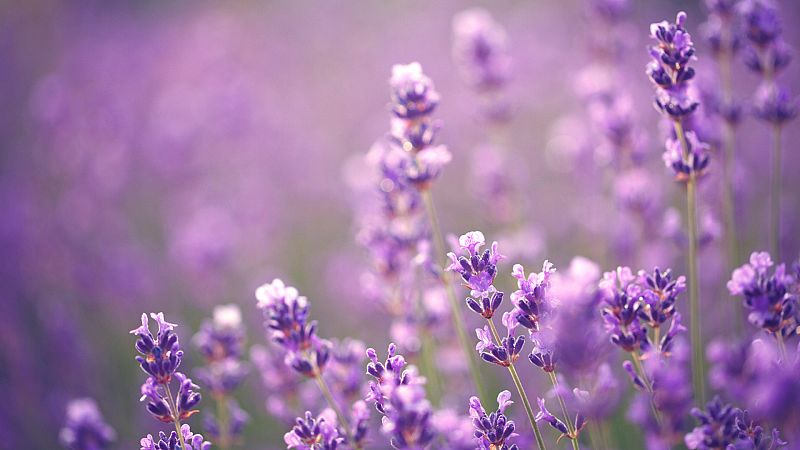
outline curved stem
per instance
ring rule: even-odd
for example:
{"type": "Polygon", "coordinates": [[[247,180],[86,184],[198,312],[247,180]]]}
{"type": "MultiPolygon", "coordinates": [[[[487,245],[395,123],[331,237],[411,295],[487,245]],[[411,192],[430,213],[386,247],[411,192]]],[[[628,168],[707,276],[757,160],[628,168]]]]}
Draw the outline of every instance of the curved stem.
{"type": "Polygon", "coordinates": [[[774,143],[772,160],[773,158],[771,197],[771,219],[770,246],[773,257],[776,261],[780,261],[780,202],[781,180],[781,129],[780,125],[773,125],[773,137],[774,143]]]}
{"type": "Polygon", "coordinates": [[[165,390],[171,411],[173,420],[179,441],[182,449],[186,449],[186,445],[181,431],[181,425],[180,420],[178,414],[177,405],[171,392],[168,381],[166,384],[164,382],[165,390]]]}
{"type": "Polygon", "coordinates": [[[631,352],[631,358],[638,373],[645,385],[645,388],[649,395],[650,399],[650,406],[659,428],[662,428],[662,421],[660,413],[655,402],[653,386],[641,363],[639,356],[636,352],[631,352]]]}
{"type": "MultiPolygon", "coordinates": [[[[546,447],[537,423],[535,419],[535,415],[521,381],[513,364],[510,364],[507,368],[511,376],[522,402],[534,433],[538,448],[541,450],[545,450],[546,447]]],[[[487,319],[494,339],[498,346],[499,344],[500,346],[501,340],[492,319],[487,319]]]]}
{"type": "Polygon", "coordinates": [[[554,370],[553,372],[548,372],[556,396],[560,405],[563,414],[565,418],[565,422],[572,442],[572,445],[575,450],[579,450],[580,447],[578,441],[577,431],[567,411],[565,402],[559,390],[558,380],[554,370]]]}
{"type": "MultiPolygon", "coordinates": [[[[352,431],[348,421],[332,394],[327,384],[322,377],[318,370],[316,370],[317,375],[315,376],[315,380],[327,402],[334,411],[341,425],[345,430],[349,442],[353,441],[352,431]]],[[[360,449],[361,445],[355,445],[355,449],[360,449]]]]}
{"type": "MultiPolygon", "coordinates": [[[[442,279],[449,301],[451,309],[451,317],[456,333],[459,342],[465,357],[469,363],[469,367],[473,382],[480,398],[486,400],[488,398],[481,382],[480,373],[477,363],[476,357],[468,340],[462,316],[461,317],[460,307],[451,278],[448,274],[443,274],[442,279]]],[[[425,205],[430,223],[434,244],[434,249],[437,260],[447,253],[438,218],[430,191],[426,189],[420,191],[423,201],[425,205]]]]}
{"type": "MultiPolygon", "coordinates": [[[[697,266],[697,241],[698,237],[697,222],[697,181],[695,173],[691,172],[686,185],[687,191],[688,253],[690,299],[690,329],[692,349],[692,376],[695,395],[699,400],[700,404],[705,404],[704,370],[703,345],[701,331],[701,313],[699,303],[699,282],[697,266]]],[[[676,134],[681,144],[685,161],[689,161],[689,148],[681,121],[676,119],[674,126],[676,134]]]]}

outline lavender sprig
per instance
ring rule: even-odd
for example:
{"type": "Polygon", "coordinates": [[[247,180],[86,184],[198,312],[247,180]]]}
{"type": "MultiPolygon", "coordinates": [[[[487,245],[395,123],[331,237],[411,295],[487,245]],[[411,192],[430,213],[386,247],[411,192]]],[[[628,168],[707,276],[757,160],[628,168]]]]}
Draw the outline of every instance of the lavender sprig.
{"type": "Polygon", "coordinates": [[[163,445],[153,440],[150,435],[142,440],[142,449],[147,450],[174,449],[179,441],[181,450],[187,450],[186,442],[192,440],[192,445],[197,444],[196,450],[200,450],[200,446],[205,446],[202,450],[210,446],[203,443],[202,436],[192,434],[187,424],[182,426],[181,422],[199,411],[193,408],[201,401],[201,395],[197,392],[198,386],[182,373],[177,371],[182,361],[183,352],[180,348],[178,337],[172,330],[178,325],[166,321],[163,312],[149,314],[157,323],[157,334],[153,335],[149,328],[148,314],[142,314],[140,327],[129,332],[137,337],[135,348],[141,354],[135,358],[142,369],[148,376],[141,388],[142,395],[139,401],[147,401],[147,411],[159,421],[175,424],[175,431],[168,437],[161,433],[163,445]],[[170,386],[173,379],[177,380],[179,386],[177,396],[173,396],[170,386]]]}
{"type": "Polygon", "coordinates": [[[507,368],[513,380],[526,411],[539,448],[543,450],[545,446],[528,398],[518,374],[514,366],[524,345],[524,336],[514,337],[514,330],[518,324],[515,314],[508,312],[503,314],[502,321],[508,331],[505,337],[501,339],[493,321],[493,316],[503,297],[502,292],[498,291],[494,285],[494,281],[497,274],[497,264],[503,257],[499,252],[496,242],[491,245],[491,249],[481,250],[485,243],[485,237],[481,231],[473,231],[460,236],[458,240],[458,252],[447,253],[451,263],[447,270],[458,272],[470,291],[471,295],[480,299],[468,298],[466,302],[469,308],[486,319],[487,326],[475,330],[479,341],[475,348],[484,361],[507,368]]]}
{"type": "Polygon", "coordinates": [[[690,299],[690,322],[692,349],[692,376],[696,394],[703,402],[705,395],[704,366],[702,348],[701,321],[699,301],[699,282],[697,266],[697,181],[705,172],[709,162],[705,145],[701,143],[693,131],[685,131],[684,120],[693,114],[699,103],[693,96],[689,88],[696,71],[688,64],[695,58],[695,49],[690,35],[684,26],[688,15],[682,11],[677,14],[674,24],[664,21],[652,24],[650,28],[651,37],[657,44],[650,48],[650,54],[653,60],[647,65],[647,73],[656,90],[656,108],[672,122],[675,134],[675,139],[668,139],[664,161],[675,173],[677,180],[685,184],[687,193],[688,255],[690,299]]]}

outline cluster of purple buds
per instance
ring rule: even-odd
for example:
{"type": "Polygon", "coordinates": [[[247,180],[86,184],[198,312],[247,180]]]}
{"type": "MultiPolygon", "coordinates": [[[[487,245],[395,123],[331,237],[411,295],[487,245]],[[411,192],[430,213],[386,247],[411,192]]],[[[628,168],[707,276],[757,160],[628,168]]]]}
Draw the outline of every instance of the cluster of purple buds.
{"type": "Polygon", "coordinates": [[[510,76],[511,59],[508,53],[506,41],[506,34],[502,27],[494,21],[488,11],[480,8],[471,8],[457,14],[453,20],[453,52],[454,60],[468,83],[476,89],[483,91],[495,90],[503,86],[510,76]]]}
{"type": "Polygon", "coordinates": [[[306,411],[303,418],[298,417],[294,426],[291,431],[285,434],[284,440],[289,449],[306,450],[335,450],[344,444],[345,438],[340,436],[336,424],[336,415],[332,410],[326,409],[319,417],[315,418],[310,411],[306,411]]]}
{"type": "Polygon", "coordinates": [[[653,60],[647,65],[647,73],[657,90],[656,105],[658,109],[675,120],[679,120],[694,112],[699,104],[689,93],[689,81],[694,78],[695,72],[693,68],[689,66],[689,62],[695,58],[695,49],[690,35],[684,27],[687,16],[685,12],[679,12],[674,24],[666,21],[650,25],[651,37],[657,41],[657,45],[650,48],[650,55],[653,60]]]}
{"type": "Polygon", "coordinates": [[[508,419],[504,413],[506,408],[514,402],[510,400],[511,394],[506,390],[499,393],[497,398],[498,406],[497,410],[487,414],[479,399],[474,396],[469,399],[469,413],[474,429],[474,434],[477,444],[477,449],[482,450],[518,450],[518,445],[510,443],[517,434],[515,432],[515,424],[513,420],[508,419]]]}
{"type": "Polygon", "coordinates": [[[523,266],[519,264],[515,264],[512,269],[512,276],[517,279],[518,290],[511,294],[511,300],[515,308],[513,313],[519,324],[533,332],[540,331],[540,322],[548,317],[554,309],[556,302],[549,293],[551,275],[557,271],[551,262],[544,261],[541,273],[531,272],[526,278],[523,266]]]}
{"type": "Polygon", "coordinates": [[[70,401],[67,406],[66,423],[59,433],[59,441],[67,450],[104,450],[116,439],[116,432],[104,420],[95,400],[88,398],[81,398],[70,401]]]}
{"type": "Polygon", "coordinates": [[[209,442],[204,440],[202,435],[193,433],[188,424],[183,424],[180,430],[183,440],[187,448],[181,448],[179,435],[173,430],[169,435],[161,431],[157,439],[150,435],[140,440],[141,450],[210,450],[211,446],[209,442]]]}
{"type": "Polygon", "coordinates": [[[432,423],[432,409],[425,396],[424,379],[418,376],[413,366],[406,368],[405,357],[396,353],[398,347],[393,343],[389,345],[387,359],[383,362],[379,361],[376,351],[370,347],[366,352],[370,360],[367,366],[367,373],[376,379],[369,383],[370,392],[365,400],[374,402],[375,408],[384,416],[382,430],[389,437],[392,447],[398,449],[411,449],[424,448],[435,439],[432,423]]]}
{"type": "Polygon", "coordinates": [[[175,372],[173,377],[179,381],[179,388],[177,396],[174,403],[176,410],[173,411],[170,401],[165,391],[169,383],[163,383],[159,384],[153,377],[148,377],[143,386],[142,384],[140,401],[147,401],[146,407],[149,413],[161,422],[170,423],[186,419],[199,411],[193,408],[201,401],[201,395],[194,390],[200,388],[181,372],[175,372]]]}
{"type": "Polygon", "coordinates": [[[158,330],[155,336],[149,330],[147,314],[141,314],[142,326],[129,332],[138,337],[135,345],[136,349],[142,356],[136,356],[136,361],[140,364],[141,368],[159,384],[169,383],[172,376],[180,365],[183,357],[183,352],[180,348],[177,335],[172,331],[176,324],[168,323],[164,318],[164,313],[151,313],[150,316],[158,323],[158,330]]]}
{"type": "Polygon", "coordinates": [[[748,67],[762,76],[763,81],[756,93],[754,104],[756,115],[761,119],[776,125],[780,125],[796,116],[797,112],[795,101],[784,88],[775,82],[775,77],[787,67],[791,59],[791,50],[782,38],[782,28],[778,12],[772,3],[764,0],[744,0],[738,6],[738,11],[744,26],[746,36],[751,45],[745,55],[745,62],[748,67]]]}
{"type": "Polygon", "coordinates": [[[686,149],[683,148],[683,144],[677,137],[669,138],[666,143],[666,148],[662,156],[665,165],[675,173],[676,180],[684,182],[692,176],[702,176],[707,170],[709,164],[708,145],[700,140],[694,131],[686,131],[685,138],[686,149]]]}
{"type": "Polygon", "coordinates": [[[739,450],[751,449],[756,450],[776,449],[787,445],[780,438],[778,430],[774,429],[769,437],[764,435],[763,427],[750,420],[748,413],[723,402],[718,396],[707,403],[705,410],[694,408],[692,414],[700,424],[685,436],[685,443],[690,450],[712,450],[716,449],[739,450]]]}
{"type": "Polygon", "coordinates": [[[735,52],[741,44],[737,30],[733,29],[736,16],[736,0],[706,0],[706,5],[709,10],[709,16],[708,20],[704,25],[704,36],[714,54],[718,55],[722,52],[730,51],[735,52]],[[724,42],[723,33],[728,33],[727,42],[724,42]]]}
{"type": "Polygon", "coordinates": [[[507,329],[507,335],[501,338],[499,343],[495,343],[493,336],[488,326],[476,329],[476,334],[478,338],[478,342],[476,348],[480,356],[484,361],[504,367],[508,367],[516,363],[524,346],[525,340],[524,336],[514,336],[514,330],[518,324],[512,312],[503,313],[502,322],[507,329]]]}
{"type": "Polygon", "coordinates": [[[601,296],[604,306],[601,312],[612,343],[619,346],[627,352],[649,351],[653,345],[648,334],[648,328],[659,329],[663,323],[671,319],[670,325],[667,331],[656,344],[658,352],[667,355],[677,335],[686,329],[681,325],[681,315],[675,311],[675,303],[677,296],[685,290],[685,277],[672,278],[670,270],[662,271],[656,268],[651,275],[641,270],[637,276],[627,267],[618,267],[616,271],[605,273],[599,285],[601,296]]]}
{"type": "Polygon", "coordinates": [[[731,280],[727,284],[729,292],[733,295],[743,296],[744,307],[749,311],[748,321],[755,326],[784,337],[789,337],[797,334],[800,326],[800,308],[798,308],[798,293],[800,289],[797,266],[788,272],[785,264],[778,265],[770,276],[768,272],[773,263],[769,254],[765,252],[754,252],[750,257],[750,261],[733,271],[731,280]]]}
{"type": "Polygon", "coordinates": [[[330,357],[331,345],[329,341],[319,338],[316,334],[316,321],[308,322],[309,310],[308,302],[305,296],[300,296],[296,288],[285,285],[279,278],[270,283],[265,284],[257,289],[255,295],[258,301],[258,307],[262,310],[267,328],[271,331],[271,340],[286,352],[285,361],[292,369],[310,378],[314,378],[321,375],[330,357]]]}
{"type": "Polygon", "coordinates": [[[151,317],[157,322],[158,326],[157,336],[153,336],[149,328],[148,318],[146,314],[142,314],[142,325],[130,332],[138,337],[135,346],[142,356],[136,356],[137,361],[148,376],[141,388],[141,401],[147,401],[146,408],[150,414],[160,421],[167,423],[178,422],[198,412],[194,407],[201,401],[201,395],[195,391],[199,387],[182,373],[177,371],[182,359],[183,353],[180,349],[177,335],[172,331],[177,324],[166,322],[163,313],[151,313],[151,317]],[[169,385],[174,378],[179,382],[179,389],[176,398],[172,399],[169,393],[169,385]]]}
{"type": "Polygon", "coordinates": [[[391,110],[394,116],[391,125],[391,137],[396,143],[398,148],[393,152],[397,156],[392,169],[407,182],[424,191],[440,174],[444,166],[451,161],[452,156],[444,145],[432,145],[438,125],[433,121],[431,116],[439,101],[439,97],[430,78],[425,75],[420,64],[414,62],[407,65],[395,65],[392,69],[392,75],[389,81],[391,90],[391,110]]]}
{"type": "Polygon", "coordinates": [[[202,325],[200,330],[194,337],[194,342],[205,359],[208,366],[197,371],[198,378],[214,395],[223,396],[228,395],[241,384],[248,372],[247,366],[241,361],[242,349],[244,344],[245,332],[242,326],[240,309],[235,304],[215,307],[213,321],[207,321],[202,325]]]}
{"type": "Polygon", "coordinates": [[[460,249],[460,255],[450,252],[446,255],[452,261],[446,270],[458,273],[466,286],[470,289],[472,296],[479,299],[467,298],[467,304],[470,309],[488,319],[492,317],[502,301],[503,294],[497,292],[493,285],[497,274],[497,263],[505,257],[499,253],[497,242],[493,242],[490,248],[480,251],[486,242],[483,233],[479,231],[471,231],[459,237],[458,242],[460,249]]]}

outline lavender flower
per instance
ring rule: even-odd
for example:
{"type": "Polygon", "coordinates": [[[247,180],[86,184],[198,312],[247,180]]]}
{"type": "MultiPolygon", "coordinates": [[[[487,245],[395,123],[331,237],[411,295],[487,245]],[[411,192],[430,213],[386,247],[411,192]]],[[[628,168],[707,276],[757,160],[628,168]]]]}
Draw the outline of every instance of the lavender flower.
{"type": "Polygon", "coordinates": [[[514,330],[518,324],[513,314],[508,312],[503,315],[502,322],[507,327],[507,335],[501,338],[499,343],[496,344],[488,326],[476,329],[476,334],[479,340],[476,349],[484,361],[504,367],[508,367],[516,363],[524,345],[525,340],[524,336],[514,336],[514,330]]]}
{"type": "Polygon", "coordinates": [[[772,275],[768,274],[769,269],[774,265],[769,254],[765,252],[753,252],[750,258],[750,262],[733,271],[731,280],[726,284],[731,295],[743,296],[743,305],[749,311],[748,320],[753,325],[784,338],[796,335],[799,324],[798,317],[800,313],[797,296],[798,288],[798,280],[794,274],[788,271],[785,264],[781,264],[776,267],[772,275]]]}
{"type": "Polygon", "coordinates": [[[432,409],[425,397],[424,379],[417,376],[414,366],[406,367],[405,357],[396,353],[396,344],[389,344],[387,359],[383,363],[379,361],[375,350],[371,348],[366,351],[370,361],[367,366],[367,373],[376,379],[369,383],[370,393],[365,400],[374,402],[376,409],[384,416],[382,430],[389,437],[392,447],[398,449],[423,448],[435,438],[431,423],[432,409]]]}
{"type": "Polygon", "coordinates": [[[511,61],[507,51],[506,34],[502,27],[494,21],[488,11],[480,8],[471,8],[457,14],[453,20],[453,53],[454,59],[465,80],[472,86],[479,90],[494,90],[500,88],[509,78],[511,61]]]}
{"type": "Polygon", "coordinates": [[[797,106],[795,98],[791,97],[788,91],[783,87],[773,83],[763,84],[757,89],[754,100],[754,105],[756,116],[765,121],[780,126],[797,116],[797,106]]]}
{"type": "Polygon", "coordinates": [[[689,449],[711,450],[721,448],[727,448],[744,437],[737,423],[741,419],[742,411],[722,402],[718,395],[708,403],[704,410],[694,408],[691,413],[701,424],[685,437],[685,443],[689,449]]]}
{"type": "Polygon", "coordinates": [[[648,327],[658,331],[667,320],[672,319],[667,331],[655,344],[660,353],[668,354],[675,337],[685,329],[681,323],[681,315],[675,311],[675,300],[685,289],[685,280],[682,276],[673,280],[670,268],[663,272],[656,267],[651,275],[641,270],[636,277],[628,267],[620,267],[614,272],[606,272],[600,284],[601,297],[606,306],[601,311],[612,343],[616,344],[628,352],[649,351],[654,344],[647,332],[648,327]]]}
{"type": "Polygon", "coordinates": [[[650,28],[651,37],[657,41],[657,45],[650,48],[650,54],[653,59],[647,66],[647,73],[657,90],[656,103],[657,108],[674,119],[678,120],[694,112],[699,104],[690,94],[688,82],[694,78],[695,72],[693,68],[689,67],[689,62],[694,58],[695,50],[691,37],[684,27],[687,16],[685,12],[679,12],[674,24],[666,21],[652,24],[650,28]]]}
{"type": "Polygon", "coordinates": [[[116,432],[104,420],[100,411],[94,400],[89,398],[78,398],[70,401],[67,406],[66,421],[59,433],[59,441],[67,450],[99,450],[106,449],[116,438],[116,432]]]}
{"type": "Polygon", "coordinates": [[[518,290],[511,294],[511,300],[515,307],[514,312],[515,317],[519,324],[532,331],[538,331],[540,327],[540,320],[547,317],[555,305],[555,299],[549,294],[550,278],[555,271],[554,266],[548,261],[544,261],[542,270],[539,274],[531,272],[526,279],[523,266],[519,264],[515,264],[512,269],[512,276],[517,279],[518,290]]]}
{"type": "MultiPolygon", "coordinates": [[[[458,242],[460,248],[457,256],[453,251],[446,254],[452,263],[445,269],[459,274],[467,287],[471,289],[471,295],[482,297],[493,294],[495,290],[493,284],[497,274],[497,263],[505,257],[499,253],[497,241],[493,242],[490,249],[480,250],[486,243],[483,233],[479,231],[473,231],[460,236],[458,242]]],[[[497,307],[502,299],[502,294],[499,300],[491,299],[484,309],[483,305],[470,308],[488,318],[493,315],[496,308],[493,303],[497,301],[497,307]]],[[[470,299],[467,304],[470,305],[470,299]]]]}
{"type": "Polygon", "coordinates": [[[336,415],[331,409],[326,409],[319,417],[315,418],[310,411],[306,411],[303,418],[297,417],[295,425],[291,431],[285,434],[284,440],[289,449],[306,450],[335,450],[345,443],[345,439],[340,436],[336,424],[336,415]]]}
{"type": "Polygon", "coordinates": [[[149,330],[147,314],[141,314],[142,326],[129,332],[137,336],[136,349],[143,356],[137,356],[136,360],[140,365],[143,371],[154,378],[156,382],[163,384],[168,383],[180,364],[184,353],[180,348],[177,335],[171,331],[178,325],[167,322],[164,318],[164,313],[151,313],[150,315],[157,323],[159,329],[155,337],[149,330]]]}
{"type": "Polygon", "coordinates": [[[539,410],[534,419],[538,422],[542,420],[548,423],[550,426],[564,435],[568,435],[569,433],[567,426],[563,421],[549,412],[545,405],[545,399],[541,398],[537,398],[539,410]]]}
{"type": "Polygon", "coordinates": [[[709,146],[698,139],[697,134],[693,131],[687,131],[685,135],[687,148],[684,150],[683,145],[679,138],[671,138],[666,141],[666,149],[662,156],[664,162],[667,167],[673,170],[678,181],[687,181],[692,175],[701,176],[706,172],[709,162],[709,156],[707,153],[709,146]]]}
{"type": "Polygon", "coordinates": [[[392,166],[392,170],[401,175],[405,181],[421,190],[425,190],[440,174],[443,168],[453,158],[444,145],[432,145],[438,125],[432,121],[431,115],[439,101],[439,95],[436,91],[430,78],[425,75],[420,64],[415,62],[407,65],[395,65],[392,69],[392,76],[389,81],[391,89],[391,109],[394,115],[391,124],[391,137],[397,145],[392,152],[394,156],[392,166]]]}
{"type": "Polygon", "coordinates": [[[174,430],[167,436],[163,431],[159,432],[158,439],[149,434],[140,440],[141,450],[210,450],[211,444],[207,441],[203,441],[203,436],[192,432],[188,424],[183,424],[180,430],[183,441],[187,445],[184,449],[180,444],[181,440],[174,430]]]}
{"type": "Polygon", "coordinates": [[[479,450],[518,450],[517,444],[509,443],[516,437],[514,421],[507,419],[504,413],[506,408],[514,402],[510,400],[511,394],[506,390],[499,393],[497,398],[498,406],[497,410],[488,414],[481,404],[480,399],[474,396],[469,399],[469,414],[471,418],[474,429],[474,434],[479,450]]]}
{"type": "Polygon", "coordinates": [[[305,296],[300,296],[295,287],[287,286],[279,279],[275,279],[272,283],[264,284],[256,290],[256,297],[258,301],[258,306],[263,312],[267,327],[271,332],[272,341],[286,351],[285,362],[294,370],[310,378],[318,377],[325,368],[330,356],[331,345],[329,341],[319,338],[316,334],[316,321],[308,322],[308,302],[305,296]]]}

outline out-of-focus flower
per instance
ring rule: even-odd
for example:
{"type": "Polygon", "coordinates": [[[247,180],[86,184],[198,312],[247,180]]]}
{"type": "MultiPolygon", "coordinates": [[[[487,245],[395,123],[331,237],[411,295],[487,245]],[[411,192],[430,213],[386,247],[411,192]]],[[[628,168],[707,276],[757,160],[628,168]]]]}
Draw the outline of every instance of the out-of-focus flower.
{"type": "Polygon", "coordinates": [[[104,420],[100,411],[94,400],[89,398],[81,398],[70,401],[67,407],[66,421],[59,433],[60,443],[69,450],[104,450],[116,439],[116,432],[104,420]]]}
{"type": "Polygon", "coordinates": [[[211,443],[203,440],[203,436],[199,434],[194,434],[191,430],[188,424],[183,424],[180,431],[187,448],[181,448],[179,437],[174,430],[168,435],[160,431],[157,439],[150,434],[140,440],[141,450],[211,450],[211,443]]]}
{"type": "Polygon", "coordinates": [[[494,21],[488,11],[480,8],[472,8],[456,14],[453,20],[453,57],[465,80],[472,86],[480,90],[491,90],[499,88],[508,80],[510,73],[511,60],[507,49],[506,34],[502,27],[494,21]]]}
{"type": "Polygon", "coordinates": [[[792,271],[788,271],[785,264],[778,265],[771,276],[768,272],[773,263],[769,254],[765,252],[753,252],[750,257],[750,261],[733,271],[731,279],[727,284],[730,294],[744,297],[743,305],[749,311],[748,321],[755,326],[785,338],[798,334],[800,311],[798,307],[798,280],[792,271]]]}

